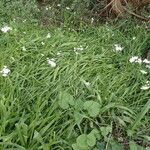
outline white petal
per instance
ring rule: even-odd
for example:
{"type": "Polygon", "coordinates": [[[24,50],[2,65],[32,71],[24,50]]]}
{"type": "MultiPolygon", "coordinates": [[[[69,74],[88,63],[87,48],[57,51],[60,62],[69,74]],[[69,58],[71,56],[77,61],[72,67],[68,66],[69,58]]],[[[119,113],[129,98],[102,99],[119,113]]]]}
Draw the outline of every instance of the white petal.
{"type": "Polygon", "coordinates": [[[118,52],[123,50],[125,48],[122,47],[120,47],[122,46],[118,44],[114,44],[115,50],[114,51],[118,52]]]}
{"type": "Polygon", "coordinates": [[[147,90],[150,89],[150,86],[148,85],[144,85],[139,89],[143,90],[147,90]]]}
{"type": "Polygon", "coordinates": [[[150,64],[150,61],[148,59],[144,59],[143,62],[143,63],[150,64]]]}
{"type": "Polygon", "coordinates": [[[140,70],[140,71],[142,74],[146,74],[149,73],[144,70],[140,70]]]}
{"type": "Polygon", "coordinates": [[[2,70],[0,72],[2,75],[3,76],[5,77],[8,76],[9,73],[11,72],[10,69],[9,70],[7,66],[4,66],[2,70]]]}
{"type": "Polygon", "coordinates": [[[139,57],[138,56],[134,56],[129,59],[130,63],[132,63],[138,60],[139,57]]]}
{"type": "Polygon", "coordinates": [[[12,30],[12,28],[7,26],[6,26],[2,28],[1,27],[1,31],[5,33],[11,30],[12,30]]]}
{"type": "Polygon", "coordinates": [[[51,34],[49,32],[46,37],[47,38],[51,38],[51,34]]]}
{"type": "Polygon", "coordinates": [[[56,67],[56,63],[54,61],[56,60],[47,58],[47,61],[50,66],[51,64],[51,67],[56,67]]]}

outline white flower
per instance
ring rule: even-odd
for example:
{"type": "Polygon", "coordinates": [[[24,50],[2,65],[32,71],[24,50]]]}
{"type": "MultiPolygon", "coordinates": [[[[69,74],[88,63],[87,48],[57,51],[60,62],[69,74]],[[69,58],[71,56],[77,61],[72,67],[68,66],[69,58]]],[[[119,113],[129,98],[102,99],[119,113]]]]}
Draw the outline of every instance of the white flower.
{"type": "Polygon", "coordinates": [[[134,63],[133,62],[141,64],[142,63],[142,59],[137,56],[134,56],[129,59],[130,63],[134,63]]]}
{"type": "Polygon", "coordinates": [[[26,49],[24,45],[22,48],[22,51],[26,51],[26,49]]]}
{"type": "Polygon", "coordinates": [[[121,51],[125,48],[121,47],[121,45],[117,44],[116,44],[114,45],[115,49],[114,51],[117,52],[121,51]]]}
{"type": "Polygon", "coordinates": [[[91,24],[93,24],[94,20],[94,18],[91,18],[91,24]]]}
{"type": "Polygon", "coordinates": [[[146,65],[146,68],[150,69],[150,65],[146,65]]]}
{"type": "Polygon", "coordinates": [[[49,10],[49,8],[47,7],[44,9],[49,10]]]}
{"type": "Polygon", "coordinates": [[[50,66],[51,64],[51,67],[56,67],[56,64],[54,59],[53,58],[51,59],[47,58],[47,61],[50,66]]]}
{"type": "Polygon", "coordinates": [[[43,45],[45,45],[45,43],[43,42],[40,43],[43,45]]]}
{"type": "Polygon", "coordinates": [[[148,73],[144,70],[140,70],[140,71],[142,74],[146,74],[148,73]]]}
{"type": "Polygon", "coordinates": [[[84,50],[83,46],[78,46],[80,47],[74,47],[74,52],[77,54],[79,54],[79,52],[84,50]]]}
{"type": "Polygon", "coordinates": [[[143,63],[148,64],[150,64],[150,61],[148,59],[144,59],[143,62],[143,63]]]}
{"type": "Polygon", "coordinates": [[[150,85],[144,85],[139,89],[144,90],[146,90],[150,89],[150,85]]]}
{"type": "Polygon", "coordinates": [[[70,10],[70,8],[68,7],[65,8],[68,10],[70,10]]]}
{"type": "Polygon", "coordinates": [[[134,40],[137,38],[135,37],[131,38],[134,40]]]}
{"type": "Polygon", "coordinates": [[[60,55],[62,53],[58,52],[57,51],[57,55],[60,55]]]}
{"type": "Polygon", "coordinates": [[[0,72],[2,75],[3,76],[5,77],[8,76],[9,73],[11,72],[10,69],[9,70],[7,66],[4,66],[2,70],[0,72]]]}
{"type": "Polygon", "coordinates": [[[51,38],[51,34],[49,32],[46,37],[47,38],[51,38]]]}
{"type": "Polygon", "coordinates": [[[150,81],[146,81],[146,84],[141,87],[141,90],[146,90],[150,89],[150,81]]]}
{"type": "Polygon", "coordinates": [[[1,27],[1,31],[5,33],[11,30],[12,30],[12,28],[7,26],[6,26],[2,28],[1,27]]]}
{"type": "Polygon", "coordinates": [[[142,59],[140,58],[139,58],[134,62],[141,64],[142,63],[142,59]]]}
{"type": "Polygon", "coordinates": [[[129,60],[131,63],[135,62],[138,58],[138,56],[134,56],[129,59],[129,60]]]}
{"type": "Polygon", "coordinates": [[[83,84],[84,82],[85,86],[89,87],[91,84],[91,83],[84,80],[83,79],[83,84]]]}
{"type": "Polygon", "coordinates": [[[150,81],[146,81],[146,84],[150,84],[150,81]]]}
{"type": "Polygon", "coordinates": [[[27,19],[23,20],[23,23],[27,21],[25,20],[27,19]]]}
{"type": "Polygon", "coordinates": [[[58,7],[62,6],[60,5],[62,4],[57,4],[58,7]]]}

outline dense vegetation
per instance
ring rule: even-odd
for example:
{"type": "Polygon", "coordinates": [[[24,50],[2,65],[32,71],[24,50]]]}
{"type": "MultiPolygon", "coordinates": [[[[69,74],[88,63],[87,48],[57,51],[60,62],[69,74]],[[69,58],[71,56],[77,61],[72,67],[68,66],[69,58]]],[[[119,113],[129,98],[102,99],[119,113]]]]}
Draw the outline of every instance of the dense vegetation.
{"type": "Polygon", "coordinates": [[[147,23],[139,23],[130,19],[113,22],[100,23],[94,24],[90,15],[85,16],[86,8],[93,7],[91,3],[87,1],[74,1],[76,5],[72,5],[71,1],[67,3],[54,3],[50,5],[42,6],[42,12],[35,1],[28,1],[25,3],[21,1],[6,1],[2,0],[0,3],[0,97],[0,150],[14,149],[21,150],[35,150],[39,149],[46,150],[110,150],[142,150],[149,149],[150,120],[149,116],[150,100],[150,83],[149,79],[150,67],[150,62],[143,52],[149,50],[150,33],[145,28],[147,23]],[[69,5],[76,7],[70,9],[69,5]],[[81,7],[78,11],[79,6],[81,7]]]}

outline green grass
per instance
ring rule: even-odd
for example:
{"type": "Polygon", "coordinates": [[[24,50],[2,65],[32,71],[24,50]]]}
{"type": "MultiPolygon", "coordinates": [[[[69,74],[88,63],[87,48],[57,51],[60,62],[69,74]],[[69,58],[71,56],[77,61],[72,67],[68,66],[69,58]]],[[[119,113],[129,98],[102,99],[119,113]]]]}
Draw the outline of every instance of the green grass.
{"type": "MultiPolygon", "coordinates": [[[[129,23],[125,22],[113,26],[104,24],[97,27],[87,26],[81,25],[79,32],[73,28],[61,27],[45,28],[33,23],[28,20],[22,24],[19,19],[15,22],[10,19],[8,25],[12,27],[12,31],[5,33],[0,32],[0,71],[4,66],[8,66],[11,71],[7,77],[3,77],[0,73],[0,149],[4,150],[8,149],[31,150],[43,149],[44,150],[67,150],[72,149],[72,143],[74,149],[83,150],[93,149],[97,150],[102,149],[113,149],[113,147],[121,149],[119,142],[128,147],[126,143],[130,143],[131,150],[136,147],[136,143],[144,147],[148,146],[149,140],[149,103],[150,91],[140,89],[149,79],[149,69],[143,64],[131,63],[128,60],[133,56],[140,56],[149,36],[149,32],[144,29],[143,26],[135,26],[129,23]],[[114,44],[120,44],[125,48],[120,52],[114,52],[114,44]],[[47,58],[55,58],[56,67],[52,67],[47,63],[47,58]],[[82,46],[83,50],[78,52],[78,54],[74,53],[74,48],[78,48],[82,46]],[[139,71],[143,69],[146,70],[148,74],[144,75],[139,71]],[[49,32],[52,38],[45,38],[49,32]],[[26,51],[21,50],[24,45],[26,51]],[[136,37],[135,41],[132,37],[136,37]],[[44,45],[40,44],[44,41],[44,45]]],[[[4,26],[1,21],[0,28],[4,26]]]]}

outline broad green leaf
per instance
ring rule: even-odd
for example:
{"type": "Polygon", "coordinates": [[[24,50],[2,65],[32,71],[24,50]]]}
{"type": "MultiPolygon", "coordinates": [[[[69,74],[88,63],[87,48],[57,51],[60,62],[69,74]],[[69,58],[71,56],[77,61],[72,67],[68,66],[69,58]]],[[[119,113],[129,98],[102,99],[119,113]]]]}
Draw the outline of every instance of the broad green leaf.
{"type": "Polygon", "coordinates": [[[101,138],[100,130],[99,132],[97,129],[94,129],[89,133],[92,134],[96,137],[96,139],[100,140],[101,138]]]}
{"type": "Polygon", "coordinates": [[[94,134],[91,133],[87,135],[87,144],[91,147],[93,147],[96,143],[96,136],[95,138],[94,134]]]}
{"type": "Polygon", "coordinates": [[[87,150],[88,148],[87,139],[87,135],[85,134],[80,135],[77,139],[77,144],[79,148],[87,150]]]}
{"type": "Polygon", "coordinates": [[[92,101],[86,101],[84,104],[84,110],[85,108],[88,112],[88,113],[91,117],[95,117],[99,114],[100,110],[100,104],[96,102],[91,100],[92,101]]]}
{"type": "Polygon", "coordinates": [[[66,109],[68,109],[70,104],[72,107],[74,105],[74,101],[73,96],[68,93],[69,92],[64,91],[62,92],[60,92],[59,97],[59,99],[58,104],[59,104],[61,108],[66,109]]]}
{"type": "Polygon", "coordinates": [[[101,133],[105,139],[107,135],[112,132],[112,127],[110,126],[106,126],[108,127],[102,127],[100,128],[101,132],[101,133]]]}

